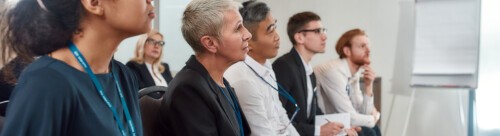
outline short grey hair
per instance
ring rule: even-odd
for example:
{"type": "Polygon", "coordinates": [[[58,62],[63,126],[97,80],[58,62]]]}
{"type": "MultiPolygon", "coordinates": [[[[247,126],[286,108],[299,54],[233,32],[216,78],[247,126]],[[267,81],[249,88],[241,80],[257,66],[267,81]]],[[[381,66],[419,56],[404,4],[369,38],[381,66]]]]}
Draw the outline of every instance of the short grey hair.
{"type": "Polygon", "coordinates": [[[223,12],[226,10],[234,9],[238,10],[239,7],[241,7],[241,4],[232,0],[194,0],[188,4],[183,14],[182,21],[182,25],[181,30],[184,38],[191,47],[192,47],[196,54],[200,53],[204,51],[204,47],[201,43],[201,38],[204,36],[212,36],[221,41],[221,33],[222,29],[225,24],[223,12]]]}

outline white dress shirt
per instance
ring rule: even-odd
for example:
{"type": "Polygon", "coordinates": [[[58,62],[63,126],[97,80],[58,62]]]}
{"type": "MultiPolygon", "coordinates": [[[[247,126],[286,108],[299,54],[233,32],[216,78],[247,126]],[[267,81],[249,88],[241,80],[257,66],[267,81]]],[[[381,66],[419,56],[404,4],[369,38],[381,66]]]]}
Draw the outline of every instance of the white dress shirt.
{"type": "Polygon", "coordinates": [[[318,91],[318,105],[326,114],[335,113],[350,113],[351,117],[351,126],[361,126],[374,127],[376,122],[375,118],[370,114],[374,107],[373,100],[373,96],[369,96],[363,93],[360,89],[359,80],[361,75],[359,70],[353,77],[345,59],[335,59],[319,65],[314,68],[314,70],[316,75],[318,91]]]}
{"type": "MultiPolygon", "coordinates": [[[[307,93],[307,110],[306,108],[307,117],[310,117],[311,115],[311,110],[314,91],[313,87],[312,86],[312,82],[310,77],[313,73],[313,69],[311,65],[310,64],[306,64],[304,60],[300,54],[299,55],[300,59],[301,57],[301,63],[302,61],[305,71],[306,75],[307,93]]],[[[319,136],[320,134],[320,130],[321,126],[315,126],[315,130],[314,134],[315,136],[319,136]]],[[[314,112],[316,112],[315,110],[314,112]]]]}
{"type": "Polygon", "coordinates": [[[167,87],[168,86],[166,81],[163,77],[159,71],[159,70],[158,66],[154,66],[154,68],[153,67],[152,69],[152,65],[146,62],[145,63],[147,68],[154,81],[156,86],[163,86],[167,87]],[[152,70],[154,69],[154,72],[152,70]]]}
{"type": "Polygon", "coordinates": [[[312,73],[313,75],[313,69],[311,65],[310,64],[306,64],[304,60],[303,59],[299,53],[299,55],[300,57],[304,67],[306,75],[307,89],[307,117],[310,117],[311,107],[312,107],[311,105],[313,97],[313,92],[312,83],[310,77],[312,73]]]}
{"type": "Polygon", "coordinates": [[[224,76],[234,89],[234,90],[251,129],[251,136],[283,136],[287,135],[296,136],[300,136],[293,125],[289,125],[285,130],[290,121],[287,114],[280,101],[278,92],[260,78],[259,75],[274,87],[278,88],[275,77],[275,74],[270,63],[267,59],[265,65],[262,65],[247,55],[245,61],[239,62],[228,68],[224,75],[224,76]],[[244,62],[245,62],[255,70],[259,76],[257,76],[244,62]]]}

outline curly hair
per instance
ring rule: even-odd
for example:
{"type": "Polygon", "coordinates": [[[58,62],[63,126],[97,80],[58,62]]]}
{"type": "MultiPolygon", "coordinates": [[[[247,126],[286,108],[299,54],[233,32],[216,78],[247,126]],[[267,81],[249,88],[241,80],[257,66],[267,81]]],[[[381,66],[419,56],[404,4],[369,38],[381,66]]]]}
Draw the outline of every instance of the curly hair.
{"type": "MultiPolygon", "coordinates": [[[[74,33],[78,33],[80,30],[78,27],[83,11],[83,7],[80,0],[39,0],[45,7],[43,9],[37,0],[21,0],[11,9],[2,13],[2,22],[0,26],[1,59],[5,66],[4,68],[9,69],[7,65],[5,65],[14,53],[23,62],[27,64],[34,61],[33,57],[44,55],[54,51],[58,49],[66,47],[68,42],[70,41],[74,33]]],[[[16,81],[16,79],[12,80],[13,73],[8,70],[2,74],[6,77],[10,77],[3,80],[9,79],[9,82],[16,81]]]]}

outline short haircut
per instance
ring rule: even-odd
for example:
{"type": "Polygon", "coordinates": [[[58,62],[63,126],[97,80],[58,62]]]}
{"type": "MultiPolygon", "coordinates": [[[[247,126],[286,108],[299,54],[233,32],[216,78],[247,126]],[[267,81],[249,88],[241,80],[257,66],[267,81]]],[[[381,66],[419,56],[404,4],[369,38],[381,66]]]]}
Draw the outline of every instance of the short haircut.
{"type": "Polygon", "coordinates": [[[309,22],[314,21],[318,21],[322,19],[315,13],[308,11],[304,12],[298,13],[289,18],[289,20],[287,26],[287,31],[289,38],[293,45],[296,45],[296,41],[294,38],[295,33],[297,33],[303,29],[309,22]]]}
{"type": "Polygon", "coordinates": [[[270,8],[263,2],[252,0],[242,3],[243,7],[239,10],[241,15],[243,19],[243,24],[249,31],[253,36],[254,34],[253,40],[256,40],[256,31],[259,27],[259,23],[264,20],[265,20],[270,10],[270,8]]]}
{"type": "Polygon", "coordinates": [[[355,36],[362,35],[366,35],[364,31],[358,28],[354,29],[353,29],[346,32],[341,36],[337,42],[336,46],[335,47],[336,51],[340,58],[345,58],[346,56],[346,55],[343,50],[344,47],[352,47],[351,41],[355,36]]]}
{"type": "Polygon", "coordinates": [[[230,0],[194,0],[188,4],[183,14],[182,21],[182,25],[181,30],[184,38],[191,47],[192,47],[196,54],[200,53],[204,51],[204,47],[201,43],[201,38],[204,36],[212,36],[221,41],[221,33],[222,29],[225,24],[223,11],[233,9],[239,10],[237,9],[242,6],[237,2],[230,0]]]}

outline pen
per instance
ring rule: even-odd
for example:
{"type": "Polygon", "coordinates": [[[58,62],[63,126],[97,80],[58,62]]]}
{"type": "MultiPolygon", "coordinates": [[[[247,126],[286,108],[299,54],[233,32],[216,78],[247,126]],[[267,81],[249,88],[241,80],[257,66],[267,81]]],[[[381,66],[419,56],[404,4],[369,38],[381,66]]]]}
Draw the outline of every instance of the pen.
{"type": "Polygon", "coordinates": [[[325,119],[328,123],[332,122],[326,118],[325,119]]]}

